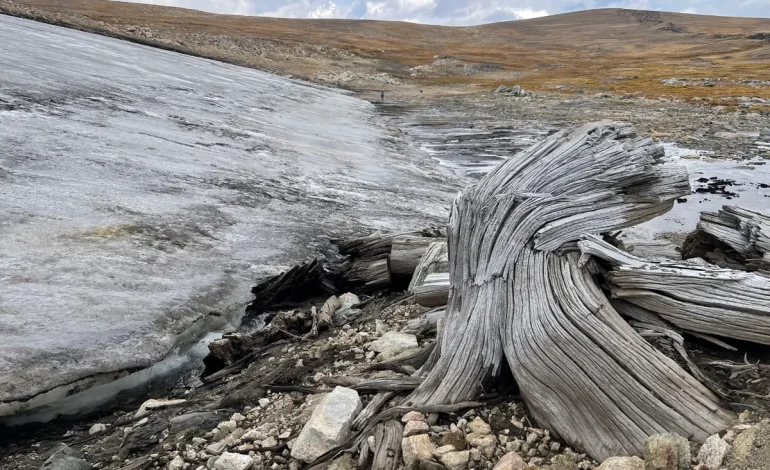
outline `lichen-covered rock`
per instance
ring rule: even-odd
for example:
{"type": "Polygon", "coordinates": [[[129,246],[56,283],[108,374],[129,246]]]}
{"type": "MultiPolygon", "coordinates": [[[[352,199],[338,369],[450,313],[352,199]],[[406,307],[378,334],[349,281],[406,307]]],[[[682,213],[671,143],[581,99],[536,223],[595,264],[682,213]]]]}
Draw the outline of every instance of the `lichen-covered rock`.
{"type": "Polygon", "coordinates": [[[431,442],[430,437],[426,434],[413,435],[415,436],[406,437],[402,439],[402,456],[405,464],[409,466],[414,462],[423,459],[427,460],[431,458],[435,450],[435,445],[431,442]]]}
{"type": "Polygon", "coordinates": [[[725,467],[731,470],[757,470],[770,468],[770,421],[765,420],[754,426],[751,426],[741,432],[734,438],[732,451],[728,457],[725,467]]]}
{"type": "Polygon", "coordinates": [[[370,350],[381,353],[383,359],[387,360],[394,357],[407,350],[417,348],[419,345],[415,335],[394,331],[390,331],[371,343],[370,350]]]}
{"type": "Polygon", "coordinates": [[[292,447],[291,454],[294,458],[307,462],[311,462],[332,448],[343,443],[349,436],[352,421],[361,409],[362,405],[359,395],[355,390],[338,386],[333,391],[326,395],[313,411],[308,422],[306,423],[292,447]]]}
{"type": "Polygon", "coordinates": [[[448,470],[465,470],[468,466],[470,459],[470,451],[462,451],[450,452],[443,454],[440,458],[441,463],[446,466],[448,470]]]}
{"type": "Polygon", "coordinates": [[[560,454],[553,457],[551,460],[550,470],[579,470],[578,464],[569,456],[564,454],[560,454]]]}
{"type": "Polygon", "coordinates": [[[470,433],[474,433],[480,435],[491,434],[491,428],[489,424],[488,424],[480,418],[476,417],[475,419],[468,424],[468,429],[470,433]]]}
{"type": "Polygon", "coordinates": [[[715,434],[707,438],[699,450],[697,458],[699,462],[705,464],[712,469],[719,469],[722,465],[727,455],[731,449],[731,445],[723,440],[719,435],[715,434]]]}
{"type": "Polygon", "coordinates": [[[488,434],[470,433],[466,437],[468,444],[482,452],[485,457],[489,458],[493,457],[497,443],[497,439],[494,435],[488,434]]]}
{"type": "Polygon", "coordinates": [[[254,460],[250,456],[242,454],[225,452],[214,462],[214,470],[248,470],[252,465],[254,460]]]}
{"type": "Polygon", "coordinates": [[[421,421],[426,422],[426,418],[425,417],[422,413],[415,411],[410,411],[403,416],[401,420],[403,423],[407,423],[411,421],[421,421]]]}
{"type": "Polygon", "coordinates": [[[597,470],[645,470],[645,462],[641,458],[634,456],[630,457],[611,457],[607,459],[599,466],[597,470]]]}
{"type": "Polygon", "coordinates": [[[404,427],[403,437],[407,437],[419,434],[425,434],[429,432],[429,427],[427,422],[421,421],[408,421],[404,427]]]}
{"type": "Polygon", "coordinates": [[[646,470],[690,470],[690,465],[691,457],[689,441],[683,437],[672,433],[658,434],[648,437],[644,444],[644,457],[646,470]]]}
{"type": "Polygon", "coordinates": [[[527,463],[520,455],[515,452],[509,452],[502,457],[494,467],[494,470],[521,470],[527,467],[527,463]]]}

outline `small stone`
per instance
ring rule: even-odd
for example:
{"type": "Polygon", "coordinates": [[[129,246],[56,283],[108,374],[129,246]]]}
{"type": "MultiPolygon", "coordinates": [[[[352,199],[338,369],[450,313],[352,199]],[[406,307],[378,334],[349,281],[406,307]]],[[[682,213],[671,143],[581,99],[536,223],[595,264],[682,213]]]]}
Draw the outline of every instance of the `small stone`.
{"type": "Polygon", "coordinates": [[[645,470],[645,461],[636,456],[632,457],[611,457],[605,460],[596,470],[645,470]]]}
{"type": "Polygon", "coordinates": [[[443,446],[450,445],[454,447],[458,450],[465,450],[466,444],[466,440],[464,435],[462,431],[458,429],[454,429],[456,430],[451,430],[442,436],[440,443],[442,447],[443,446]]]}
{"type": "Polygon", "coordinates": [[[56,451],[50,456],[40,468],[46,470],[91,470],[92,466],[82,458],[82,454],[77,450],[71,448],[65,444],[60,444],[56,451]]]}
{"type": "Polygon", "coordinates": [[[690,470],[690,464],[691,458],[689,442],[684,437],[671,433],[665,434],[657,434],[649,437],[645,440],[644,447],[645,470],[690,470]]]}
{"type": "Polygon", "coordinates": [[[92,435],[97,434],[103,432],[107,429],[106,425],[101,423],[97,423],[92,426],[88,431],[89,435],[92,435]]]}
{"type": "Polygon", "coordinates": [[[379,338],[371,343],[369,349],[381,354],[383,360],[388,360],[400,354],[409,349],[418,348],[419,344],[415,335],[393,331],[389,331],[379,338]]]}
{"type": "Polygon", "coordinates": [[[253,465],[253,458],[247,455],[225,452],[214,463],[214,470],[247,470],[253,465]]]}
{"type": "Polygon", "coordinates": [[[710,468],[715,469],[719,469],[722,465],[727,455],[730,451],[732,446],[720,438],[719,434],[715,434],[705,440],[698,453],[697,460],[701,463],[705,463],[710,468]]]}
{"type": "Polygon", "coordinates": [[[260,446],[264,448],[273,447],[277,446],[279,444],[278,443],[275,437],[269,437],[267,438],[261,442],[260,446]]]}
{"type": "Polygon", "coordinates": [[[375,330],[378,336],[382,336],[383,335],[389,331],[387,324],[383,321],[379,319],[375,319],[375,330]]]}
{"type": "Polygon", "coordinates": [[[237,428],[231,432],[224,440],[226,446],[233,446],[237,444],[241,438],[246,432],[243,428],[237,428]]]}
{"type": "Polygon", "coordinates": [[[267,398],[262,398],[258,400],[259,405],[263,408],[267,407],[270,403],[270,400],[267,398]]]}
{"type": "Polygon", "coordinates": [[[408,466],[420,459],[430,459],[435,451],[435,447],[426,433],[413,436],[402,438],[402,454],[404,463],[408,466]]]}
{"type": "Polygon", "coordinates": [[[485,457],[490,458],[494,456],[494,451],[497,444],[497,440],[495,436],[491,434],[481,435],[477,433],[471,433],[466,436],[467,443],[475,448],[478,448],[482,452],[485,457]]]}
{"type": "Polygon", "coordinates": [[[151,399],[144,402],[140,407],[134,417],[139,418],[148,414],[150,411],[180,404],[186,403],[186,400],[182,399],[168,400],[163,400],[151,399]]]}
{"type": "Polygon", "coordinates": [[[185,465],[185,461],[182,457],[178,456],[176,456],[168,465],[168,470],[183,470],[183,469],[185,465]]]}
{"type": "Polygon", "coordinates": [[[480,435],[491,434],[491,427],[485,421],[478,417],[474,418],[468,425],[468,429],[470,433],[474,433],[480,435]]]}
{"type": "Polygon", "coordinates": [[[340,296],[338,300],[340,304],[339,309],[343,309],[350,308],[360,303],[359,297],[352,293],[345,293],[340,296]]]}
{"type": "Polygon", "coordinates": [[[543,464],[544,460],[542,457],[534,457],[529,460],[529,466],[536,467],[538,467],[543,464]]]}
{"type": "Polygon", "coordinates": [[[426,418],[425,417],[422,413],[415,411],[411,411],[407,413],[401,419],[402,423],[407,423],[413,421],[419,421],[426,422],[426,418]]]}
{"type": "Polygon", "coordinates": [[[494,467],[494,470],[521,470],[527,466],[527,464],[522,457],[518,454],[514,452],[509,452],[503,456],[494,467]]]}
{"type": "Polygon", "coordinates": [[[405,425],[403,433],[403,437],[407,437],[419,434],[424,434],[429,432],[429,427],[427,423],[423,421],[409,421],[405,425]]]}
{"type": "Polygon", "coordinates": [[[241,438],[242,441],[247,442],[260,441],[265,438],[264,433],[263,433],[257,429],[251,429],[245,433],[241,438]]]}
{"type": "Polygon", "coordinates": [[[446,453],[451,452],[457,451],[457,450],[454,446],[450,445],[446,445],[439,447],[435,450],[433,455],[437,458],[439,458],[446,453]]]}
{"type": "Polygon", "coordinates": [[[324,453],[342,443],[349,437],[352,421],[362,408],[362,404],[358,393],[354,390],[342,387],[336,387],[332,392],[328,393],[314,409],[308,421],[303,428],[293,446],[291,454],[294,458],[307,462],[311,462],[324,453]]]}
{"type": "Polygon", "coordinates": [[[550,470],[578,470],[579,468],[578,464],[569,456],[563,454],[554,456],[551,460],[550,470]]]}
{"type": "Polygon", "coordinates": [[[440,459],[441,463],[445,465],[449,470],[463,470],[467,468],[470,460],[470,451],[461,451],[449,452],[442,455],[440,459]]]}
{"type": "Polygon", "coordinates": [[[287,439],[291,437],[291,430],[287,430],[280,434],[279,434],[278,438],[283,440],[287,439]]]}
{"type": "Polygon", "coordinates": [[[222,453],[226,448],[227,447],[225,442],[223,441],[219,441],[221,442],[216,442],[206,446],[205,450],[209,453],[214,455],[218,455],[222,453]]]}

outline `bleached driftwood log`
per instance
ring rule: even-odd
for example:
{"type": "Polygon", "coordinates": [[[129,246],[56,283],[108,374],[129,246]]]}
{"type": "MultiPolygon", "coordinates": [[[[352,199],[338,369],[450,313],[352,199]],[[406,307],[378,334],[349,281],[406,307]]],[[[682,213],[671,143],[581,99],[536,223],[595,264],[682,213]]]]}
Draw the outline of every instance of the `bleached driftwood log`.
{"type": "Polygon", "coordinates": [[[684,245],[685,258],[700,257],[720,266],[759,272],[770,274],[770,215],[734,206],[725,205],[719,212],[702,212],[697,230],[689,235],[684,245]]]}
{"type": "Polygon", "coordinates": [[[417,304],[427,307],[433,307],[442,306],[447,304],[450,286],[449,273],[435,273],[427,276],[422,284],[414,288],[413,293],[417,304]]]}
{"type": "Polygon", "coordinates": [[[674,200],[690,192],[685,169],[654,165],[663,154],[662,148],[636,135],[633,126],[620,123],[595,123],[558,133],[502,164],[455,200],[452,208],[448,232],[451,288],[445,321],[434,354],[417,374],[426,378],[404,403],[408,406],[461,402],[477,395],[483,382],[499,376],[506,360],[535,419],[577,448],[583,448],[598,461],[614,455],[641,454],[645,437],[658,432],[676,432],[700,441],[726,426],[729,415],[720,408],[717,397],[670,359],[653,348],[622,319],[593,280],[589,267],[580,267],[580,253],[563,251],[559,248],[580,239],[581,234],[613,231],[646,221],[671,209],[674,200]]]}
{"type": "Polygon", "coordinates": [[[412,276],[421,259],[427,250],[430,244],[436,240],[435,238],[411,235],[402,235],[393,238],[392,246],[390,254],[391,268],[391,273],[395,276],[412,276]]]}
{"type": "Polygon", "coordinates": [[[610,284],[613,297],[619,298],[657,314],[679,328],[705,334],[731,338],[763,344],[770,344],[770,279],[750,273],[719,268],[714,266],[681,262],[650,262],[625,253],[595,237],[587,237],[578,243],[582,252],[608,261],[614,265],[613,270],[605,274],[605,278],[610,284]]]}
{"type": "Polygon", "coordinates": [[[448,252],[446,240],[439,240],[431,243],[412,274],[412,279],[408,287],[409,292],[414,292],[414,289],[425,282],[425,278],[430,274],[448,272],[448,252]]]}
{"type": "Polygon", "coordinates": [[[359,286],[369,289],[382,289],[391,286],[391,277],[389,265],[388,255],[383,255],[378,259],[357,259],[343,263],[338,269],[341,273],[341,277],[347,284],[359,286]]]}
{"type": "Polygon", "coordinates": [[[631,252],[635,256],[653,261],[670,260],[678,260],[682,259],[682,255],[674,244],[666,240],[647,240],[634,239],[630,240],[624,240],[624,244],[627,251],[631,252]]]}

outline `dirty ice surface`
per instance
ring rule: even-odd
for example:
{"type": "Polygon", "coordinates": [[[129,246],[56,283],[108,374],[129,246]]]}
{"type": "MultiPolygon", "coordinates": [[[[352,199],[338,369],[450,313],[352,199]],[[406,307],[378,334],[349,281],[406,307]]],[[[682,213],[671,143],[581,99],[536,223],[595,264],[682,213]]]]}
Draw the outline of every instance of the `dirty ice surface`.
{"type": "Polygon", "coordinates": [[[103,373],[148,367],[178,346],[181,334],[202,333],[225,324],[233,312],[240,312],[256,279],[304,259],[324,244],[323,235],[369,229],[402,230],[443,222],[457,186],[451,178],[434,170],[430,159],[388,132],[370,104],[338,92],[247,69],[0,15],[0,416],[61,398],[64,394],[116,378],[103,373]]]}

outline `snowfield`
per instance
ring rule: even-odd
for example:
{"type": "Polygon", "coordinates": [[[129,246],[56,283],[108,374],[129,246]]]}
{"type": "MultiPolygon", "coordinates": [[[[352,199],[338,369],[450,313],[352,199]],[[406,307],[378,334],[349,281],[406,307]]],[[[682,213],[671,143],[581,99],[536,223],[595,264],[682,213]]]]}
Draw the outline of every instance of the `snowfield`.
{"type": "Polygon", "coordinates": [[[383,125],[371,104],[336,91],[244,68],[132,44],[108,38],[0,15],[0,417],[53,401],[69,392],[113,379],[118,372],[148,367],[176,348],[182,339],[221,326],[240,312],[256,279],[303,260],[326,242],[324,236],[372,229],[403,230],[444,222],[458,183],[434,169],[426,155],[383,125]]]}

